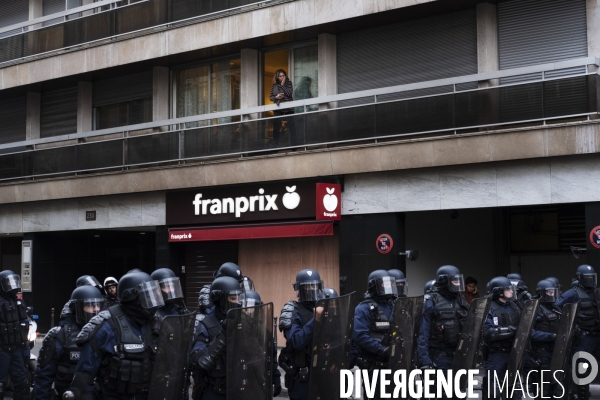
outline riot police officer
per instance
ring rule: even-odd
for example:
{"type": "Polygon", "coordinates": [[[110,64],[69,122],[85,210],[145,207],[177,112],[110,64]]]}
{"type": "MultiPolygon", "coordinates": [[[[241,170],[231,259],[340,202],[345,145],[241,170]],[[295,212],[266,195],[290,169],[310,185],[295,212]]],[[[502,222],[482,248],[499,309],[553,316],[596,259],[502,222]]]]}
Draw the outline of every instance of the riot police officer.
{"type": "MultiPolygon", "coordinates": [[[[556,306],[561,308],[566,304],[580,302],[576,316],[576,331],[580,332],[579,337],[574,340],[573,353],[584,351],[589,353],[598,359],[600,356],[600,352],[598,348],[600,343],[600,325],[598,304],[596,302],[595,292],[597,287],[597,276],[593,267],[589,265],[580,265],[576,272],[576,277],[578,281],[578,286],[570,289],[563,294],[556,303],[556,306]]],[[[589,385],[571,385],[578,392],[574,395],[581,400],[589,398],[589,385]]]]}
{"type": "Polygon", "coordinates": [[[468,311],[469,306],[464,297],[460,292],[464,291],[464,278],[457,267],[449,265],[439,267],[436,273],[436,279],[428,298],[425,302],[421,321],[417,352],[419,366],[423,369],[435,368],[446,371],[451,367],[452,361],[468,311]]]}
{"type": "Polygon", "coordinates": [[[80,349],[76,343],[76,339],[82,327],[102,310],[105,300],[100,291],[94,286],[85,285],[77,288],[72,292],[71,303],[75,316],[75,320],[53,328],[47,334],[40,349],[37,367],[34,380],[34,386],[35,400],[48,400],[54,397],[52,387],[53,383],[56,394],[60,396],[68,389],[75,373],[75,369],[80,357],[80,349]]]}
{"type": "MultiPolygon", "coordinates": [[[[557,297],[560,298],[562,295],[562,286],[559,281],[556,277],[547,277],[546,280],[548,280],[553,283],[556,288],[558,289],[557,297]]],[[[575,281],[577,280],[575,279],[574,279],[575,281]]],[[[572,283],[573,285],[573,282],[572,283]]]]}
{"type": "MultiPolygon", "coordinates": [[[[59,317],[59,321],[58,326],[68,325],[69,324],[75,324],[75,311],[71,304],[71,299],[64,305],[59,317]]],[[[103,290],[102,286],[95,277],[88,275],[83,275],[76,280],[76,287],[87,286],[92,286],[96,288],[101,291],[103,290]]],[[[104,303],[104,307],[108,307],[106,303],[104,303]]]]}
{"type": "MultiPolygon", "coordinates": [[[[239,266],[232,262],[224,262],[214,274],[213,273],[215,279],[223,276],[228,276],[236,279],[245,290],[254,290],[254,285],[252,281],[249,277],[243,275],[239,266]]],[[[210,299],[210,285],[204,285],[200,290],[198,302],[198,312],[201,314],[211,314],[214,310],[214,306],[210,299]]]]}
{"type": "Polygon", "coordinates": [[[161,268],[154,271],[151,275],[152,279],[158,281],[163,297],[165,305],[158,310],[156,314],[158,316],[163,320],[165,316],[172,315],[177,315],[190,314],[184,302],[183,289],[182,291],[180,280],[170,268],[161,268]]]}
{"type": "Polygon", "coordinates": [[[322,311],[322,307],[315,309],[315,302],[324,298],[323,283],[318,272],[311,269],[304,269],[298,273],[293,287],[297,294],[297,301],[290,301],[285,304],[280,315],[279,329],[283,332],[286,339],[286,347],[281,351],[279,362],[285,372],[285,383],[291,400],[303,400],[308,398],[309,375],[310,371],[314,325],[315,320],[319,321],[322,311]]]}
{"type": "MultiPolygon", "coordinates": [[[[368,297],[356,306],[354,315],[353,342],[358,352],[357,364],[359,368],[371,371],[374,369],[387,368],[390,352],[389,344],[393,302],[398,297],[395,278],[383,269],[371,272],[368,278],[368,297]]],[[[379,398],[379,389],[376,389],[376,398],[379,398]]]]}
{"type": "Polygon", "coordinates": [[[517,273],[511,273],[506,276],[516,288],[517,292],[516,293],[516,303],[522,311],[525,301],[532,299],[533,295],[529,292],[528,288],[522,278],[521,274],[517,273]]]}
{"type": "Polygon", "coordinates": [[[111,307],[114,305],[118,304],[117,290],[118,282],[115,277],[107,277],[104,281],[104,290],[106,294],[105,296],[106,300],[106,308],[111,307]]]}
{"type": "Polygon", "coordinates": [[[75,374],[69,390],[63,395],[63,399],[79,399],[90,400],[94,399],[94,392],[93,382],[96,377],[104,399],[147,399],[149,383],[152,378],[152,360],[155,350],[151,345],[153,338],[152,324],[156,310],[164,304],[159,284],[143,271],[135,271],[125,275],[119,280],[118,289],[119,304],[101,312],[82,328],[76,342],[81,348],[80,360],[77,365],[75,374]]]}
{"type": "Polygon", "coordinates": [[[31,398],[30,390],[26,374],[25,365],[23,361],[23,353],[30,349],[27,337],[29,325],[29,319],[26,313],[26,307],[23,301],[17,299],[17,293],[21,291],[21,283],[20,276],[9,270],[0,272],[0,337],[2,344],[0,348],[0,400],[4,399],[8,374],[10,373],[13,384],[15,398],[27,399],[31,398]]]}
{"type": "MultiPolygon", "coordinates": [[[[537,331],[551,333],[555,335],[557,334],[560,311],[555,304],[558,299],[558,288],[550,280],[542,280],[537,284],[536,291],[536,295],[540,300],[538,311],[535,324],[533,328],[537,331]]],[[[535,365],[537,370],[549,370],[554,344],[553,342],[542,342],[532,339],[531,344],[530,357],[535,365]]],[[[544,391],[543,396],[549,398],[551,388],[549,384],[541,386],[544,391]]],[[[538,374],[537,381],[541,385],[541,378],[538,374]]]]}
{"type": "Polygon", "coordinates": [[[390,269],[392,270],[388,270],[388,273],[395,278],[397,288],[398,296],[399,297],[407,297],[408,293],[408,285],[405,276],[403,272],[397,269],[390,269]]]}
{"type": "Polygon", "coordinates": [[[194,385],[192,399],[200,400],[226,399],[226,324],[225,320],[228,310],[235,308],[241,308],[245,300],[244,291],[237,280],[228,276],[222,276],[213,281],[210,291],[211,300],[215,307],[213,314],[202,315],[195,333],[195,341],[191,351],[190,362],[194,379],[194,385]]]}
{"type": "MultiPolygon", "coordinates": [[[[507,365],[514,342],[515,336],[521,317],[521,310],[516,304],[516,288],[509,278],[500,276],[492,279],[488,284],[488,294],[492,295],[492,302],[483,327],[483,338],[487,349],[488,355],[484,365],[490,376],[493,384],[493,371],[501,382],[507,369],[507,365]]],[[[551,333],[532,330],[531,339],[540,342],[552,342],[557,335],[551,333]]],[[[497,386],[489,389],[491,397],[500,397],[500,391],[497,386]]],[[[486,395],[487,386],[483,390],[486,395]]]]}

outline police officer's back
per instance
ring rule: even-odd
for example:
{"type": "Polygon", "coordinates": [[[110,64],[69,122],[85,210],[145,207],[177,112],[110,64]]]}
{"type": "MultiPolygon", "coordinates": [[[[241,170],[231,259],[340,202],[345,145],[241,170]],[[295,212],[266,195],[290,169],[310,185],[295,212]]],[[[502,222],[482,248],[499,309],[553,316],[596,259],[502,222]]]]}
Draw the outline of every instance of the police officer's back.
{"type": "Polygon", "coordinates": [[[77,338],[77,344],[82,348],[79,362],[69,391],[62,398],[91,400],[94,398],[92,382],[95,378],[100,387],[104,399],[143,399],[147,397],[152,372],[153,360],[156,349],[150,344],[154,342],[152,327],[155,311],[164,304],[158,281],[154,281],[148,274],[140,271],[134,271],[125,275],[119,280],[118,289],[119,304],[99,313],[84,326],[77,338]]]}
{"type": "Polygon", "coordinates": [[[240,308],[245,297],[244,292],[237,280],[227,276],[217,278],[213,281],[210,292],[211,300],[215,307],[214,312],[208,315],[202,314],[195,329],[195,341],[191,351],[190,365],[194,379],[193,400],[226,399],[226,320],[227,311],[234,308],[240,308]]]}
{"type": "Polygon", "coordinates": [[[286,347],[281,351],[279,362],[285,372],[285,382],[291,399],[306,399],[308,395],[308,386],[315,318],[320,318],[320,310],[315,310],[316,301],[324,298],[323,283],[317,271],[310,269],[305,269],[298,273],[293,287],[297,294],[298,301],[290,301],[285,304],[280,315],[279,329],[283,332],[286,339],[286,347]]]}
{"type": "Polygon", "coordinates": [[[421,368],[428,368],[435,367],[444,371],[450,369],[463,326],[468,312],[469,306],[464,297],[460,292],[464,291],[464,279],[457,267],[449,265],[439,267],[436,273],[436,280],[425,302],[418,341],[418,363],[421,368]]]}
{"type": "Polygon", "coordinates": [[[70,304],[74,315],[74,320],[69,319],[69,323],[65,323],[50,330],[45,337],[39,355],[34,381],[34,388],[35,398],[39,400],[50,400],[53,395],[53,385],[57,395],[61,395],[70,387],[80,355],[81,350],[76,343],[76,339],[82,327],[101,311],[105,300],[99,290],[93,286],[86,285],[78,287],[72,292],[70,304]]]}
{"type": "Polygon", "coordinates": [[[13,380],[14,396],[25,400],[31,398],[29,385],[27,381],[25,367],[22,354],[23,350],[30,349],[27,337],[29,325],[29,319],[26,313],[26,307],[23,301],[17,299],[17,294],[21,289],[21,281],[19,276],[11,270],[0,271],[0,340],[1,344],[0,351],[0,400],[4,399],[7,377],[9,372],[13,380]]]}

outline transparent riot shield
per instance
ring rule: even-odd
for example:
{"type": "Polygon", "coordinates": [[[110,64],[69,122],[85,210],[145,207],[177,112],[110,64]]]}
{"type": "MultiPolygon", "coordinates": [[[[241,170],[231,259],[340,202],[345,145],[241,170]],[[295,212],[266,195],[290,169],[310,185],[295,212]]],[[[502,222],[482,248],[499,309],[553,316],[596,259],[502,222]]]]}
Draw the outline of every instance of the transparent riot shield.
{"type": "Polygon", "coordinates": [[[390,335],[390,351],[389,368],[393,371],[401,369],[406,370],[407,374],[415,368],[416,364],[415,359],[416,355],[417,343],[423,310],[424,296],[395,299],[392,323],[390,335]]]}
{"type": "Polygon", "coordinates": [[[272,396],[272,380],[274,347],[273,338],[273,302],[258,306],[229,310],[227,316],[227,343],[226,366],[227,370],[226,383],[227,400],[270,400],[272,396]]]}
{"type": "Polygon", "coordinates": [[[554,376],[557,381],[562,381],[565,376],[565,371],[568,363],[567,360],[570,355],[574,336],[576,316],[579,307],[579,303],[572,303],[563,305],[562,312],[557,329],[557,336],[554,345],[550,366],[554,376]]]}
{"type": "Polygon", "coordinates": [[[537,315],[537,312],[540,301],[539,299],[531,299],[533,300],[528,300],[524,303],[518,328],[517,329],[513,346],[509,358],[507,366],[508,378],[509,385],[515,382],[515,375],[520,372],[523,366],[525,360],[525,356],[532,329],[535,323],[537,315]]]}
{"type": "Polygon", "coordinates": [[[162,322],[157,343],[157,351],[154,362],[148,395],[148,400],[163,400],[180,399],[184,398],[185,384],[186,380],[189,354],[193,338],[193,333],[195,318],[195,314],[191,314],[172,316],[166,316],[162,322]]]}
{"type": "Polygon", "coordinates": [[[309,399],[318,400],[340,399],[340,370],[349,368],[353,318],[354,314],[353,304],[355,292],[340,297],[320,300],[316,303],[315,312],[320,313],[320,317],[316,318],[314,328],[312,354],[309,379],[309,399]]]}
{"type": "Polygon", "coordinates": [[[452,370],[467,369],[471,369],[475,368],[476,361],[482,336],[482,331],[483,325],[488,313],[491,303],[491,295],[486,297],[476,298],[472,301],[461,333],[456,351],[452,363],[452,370]]]}

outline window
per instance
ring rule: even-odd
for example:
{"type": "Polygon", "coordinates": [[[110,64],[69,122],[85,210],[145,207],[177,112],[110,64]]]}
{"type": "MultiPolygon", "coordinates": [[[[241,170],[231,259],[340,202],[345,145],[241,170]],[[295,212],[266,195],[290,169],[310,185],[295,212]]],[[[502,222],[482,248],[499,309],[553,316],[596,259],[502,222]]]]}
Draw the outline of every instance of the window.
{"type": "Polygon", "coordinates": [[[296,100],[318,97],[318,46],[315,44],[290,47],[266,52],[265,51],[263,59],[263,98],[264,104],[272,104],[269,98],[271,88],[274,74],[277,69],[284,69],[292,82],[294,89],[293,98],[296,100]]]}
{"type": "MultiPolygon", "coordinates": [[[[238,109],[240,108],[240,58],[215,61],[189,68],[181,69],[175,72],[175,112],[177,118],[238,109]]],[[[219,123],[234,122],[235,118],[219,119],[219,123]]],[[[190,126],[200,126],[207,125],[206,121],[199,123],[188,124],[190,126]]]]}
{"type": "Polygon", "coordinates": [[[102,106],[96,108],[96,129],[103,129],[149,122],[152,122],[152,97],[143,99],[135,100],[102,106]]]}

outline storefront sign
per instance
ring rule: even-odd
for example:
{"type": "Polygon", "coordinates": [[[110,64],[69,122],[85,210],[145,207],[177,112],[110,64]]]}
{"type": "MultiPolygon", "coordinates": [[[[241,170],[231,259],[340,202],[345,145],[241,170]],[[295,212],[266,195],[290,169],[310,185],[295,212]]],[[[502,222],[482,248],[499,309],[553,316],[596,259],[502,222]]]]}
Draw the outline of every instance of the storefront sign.
{"type": "Polygon", "coordinates": [[[166,225],[174,225],[234,223],[240,222],[295,219],[315,219],[315,206],[316,186],[314,180],[288,183],[264,183],[253,185],[205,188],[167,193],[166,202],[166,225]]]}
{"type": "Polygon", "coordinates": [[[388,253],[392,250],[393,246],[393,241],[390,235],[386,234],[382,234],[380,235],[379,235],[376,241],[376,246],[378,251],[383,254],[387,254],[388,253]]]}
{"type": "Polygon", "coordinates": [[[590,241],[592,245],[596,248],[600,249],[600,226],[596,226],[591,230],[590,235],[590,241]]]}
{"type": "Polygon", "coordinates": [[[316,183],[316,220],[341,220],[341,184],[316,183]]]}

